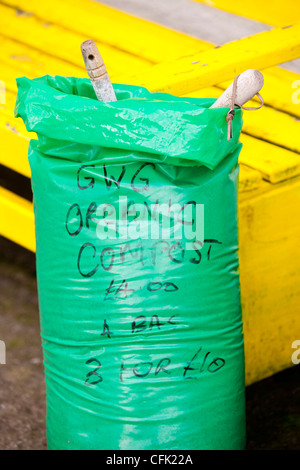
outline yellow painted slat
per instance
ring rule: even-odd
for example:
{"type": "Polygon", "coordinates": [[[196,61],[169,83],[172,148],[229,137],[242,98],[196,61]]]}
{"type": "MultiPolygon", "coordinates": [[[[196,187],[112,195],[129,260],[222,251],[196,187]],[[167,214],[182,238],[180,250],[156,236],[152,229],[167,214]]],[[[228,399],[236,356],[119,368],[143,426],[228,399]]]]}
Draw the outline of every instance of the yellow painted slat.
{"type": "Polygon", "coordinates": [[[277,183],[299,175],[300,175],[300,155],[276,145],[271,144],[244,134],[242,134],[240,140],[244,145],[240,155],[240,162],[253,168],[259,171],[264,179],[273,183],[277,183]]]}
{"type": "MultiPolygon", "coordinates": [[[[14,110],[16,99],[16,93],[9,90],[6,90],[5,97],[5,102],[4,104],[0,104],[0,114],[9,118],[10,119],[15,119],[14,116],[14,110]]],[[[27,132],[24,122],[20,119],[16,119],[13,124],[18,124],[17,128],[25,135],[29,138],[35,138],[35,133],[31,132],[27,132]]]]}
{"type": "Polygon", "coordinates": [[[27,177],[31,178],[31,172],[27,156],[28,150],[28,145],[31,138],[37,139],[35,132],[27,132],[24,122],[20,119],[14,118],[14,109],[16,97],[14,93],[7,91],[6,94],[6,103],[0,105],[0,137],[1,143],[0,164],[5,166],[27,177]]]}
{"type": "Polygon", "coordinates": [[[6,94],[6,103],[1,105],[0,106],[0,139],[1,143],[0,160],[0,164],[5,166],[27,177],[31,177],[31,173],[27,156],[29,142],[31,138],[38,138],[34,132],[27,132],[24,122],[20,119],[14,118],[14,108],[16,97],[14,93],[7,91],[6,94]]]}
{"type": "Polygon", "coordinates": [[[243,128],[243,132],[249,134],[267,141],[297,152],[300,153],[300,121],[299,119],[266,106],[265,106],[259,110],[251,112],[245,111],[243,115],[244,123],[243,128]]]}
{"type": "Polygon", "coordinates": [[[1,187],[0,188],[0,235],[1,235],[30,250],[31,251],[35,251],[35,244],[34,221],[33,208],[32,203],[1,187]]]}
{"type": "Polygon", "coordinates": [[[153,62],[153,56],[158,63],[183,55],[189,52],[195,52],[201,49],[201,41],[186,35],[119,11],[90,0],[52,0],[51,2],[35,0],[6,0],[2,2],[11,6],[17,6],[27,12],[33,12],[46,23],[54,23],[64,27],[69,30],[78,32],[86,36],[86,39],[91,39],[108,44],[121,51],[125,51],[153,62]]]}
{"type": "Polygon", "coordinates": [[[217,98],[222,94],[223,90],[217,86],[211,86],[203,88],[202,88],[198,90],[184,94],[182,95],[185,96],[189,97],[210,98],[217,98]]]}
{"type": "Polygon", "coordinates": [[[300,3],[296,0],[285,0],[283,3],[282,0],[264,0],[263,2],[260,0],[203,0],[195,0],[211,7],[215,7],[222,10],[267,24],[279,27],[295,23],[296,22],[300,22],[300,3]]]}
{"type": "Polygon", "coordinates": [[[241,290],[242,307],[245,337],[246,373],[247,384],[260,380],[292,365],[291,360],[292,351],[291,346],[292,342],[298,338],[300,325],[300,246],[299,242],[300,224],[300,176],[287,182],[276,185],[265,184],[273,189],[258,196],[245,199],[239,203],[239,247],[241,290]]]}
{"type": "MultiPolygon", "coordinates": [[[[84,69],[83,61],[80,48],[80,44],[87,39],[87,34],[78,33],[55,24],[44,21],[33,15],[21,15],[17,13],[19,9],[0,4],[0,28],[1,34],[13,40],[17,39],[24,44],[31,48],[36,49],[49,56],[55,57],[84,69]]],[[[111,76],[122,70],[127,69],[138,72],[152,63],[150,61],[112,47],[108,44],[98,43],[103,58],[111,76]]]]}
{"type": "Polygon", "coordinates": [[[240,166],[239,177],[239,192],[242,193],[250,191],[252,191],[259,188],[261,184],[262,178],[262,176],[260,172],[249,167],[245,165],[241,164],[240,166]]]}
{"type": "Polygon", "coordinates": [[[183,58],[154,66],[144,74],[128,78],[125,82],[145,86],[151,90],[167,92],[177,95],[182,95],[210,86],[220,83],[220,78],[224,81],[233,79],[236,75],[249,68],[263,69],[300,57],[300,25],[298,24],[285,29],[280,28],[261,33],[196,54],[189,55],[183,58]]]}
{"type": "Polygon", "coordinates": [[[0,114],[0,139],[1,143],[0,164],[5,166],[27,177],[31,177],[31,173],[27,157],[29,138],[24,135],[18,128],[20,121],[13,118],[9,118],[0,114]]]}
{"type": "Polygon", "coordinates": [[[0,79],[5,82],[6,88],[16,92],[16,78],[24,75],[30,78],[34,78],[45,74],[56,75],[77,76],[82,77],[86,76],[85,70],[74,65],[63,61],[54,57],[48,56],[23,44],[0,35],[0,79]]]}

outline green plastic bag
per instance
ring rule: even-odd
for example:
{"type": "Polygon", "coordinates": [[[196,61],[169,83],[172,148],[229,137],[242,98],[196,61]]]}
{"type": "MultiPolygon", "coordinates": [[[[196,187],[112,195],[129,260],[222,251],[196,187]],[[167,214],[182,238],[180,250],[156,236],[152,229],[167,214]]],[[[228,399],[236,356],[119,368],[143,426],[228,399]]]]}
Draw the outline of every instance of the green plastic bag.
{"type": "Polygon", "coordinates": [[[244,362],[238,266],[237,201],[239,138],[242,124],[241,111],[237,109],[233,124],[233,139],[227,143],[226,109],[208,109],[214,99],[179,98],[167,94],[151,93],[144,88],[121,85],[114,86],[118,101],[105,104],[97,101],[89,79],[44,76],[38,79],[19,78],[16,116],[22,117],[28,130],[37,132],[38,140],[30,141],[29,158],[32,174],[37,247],[36,255],[42,343],[44,356],[47,396],[47,434],[49,449],[149,449],[153,450],[242,449],[245,444],[244,362]]]}

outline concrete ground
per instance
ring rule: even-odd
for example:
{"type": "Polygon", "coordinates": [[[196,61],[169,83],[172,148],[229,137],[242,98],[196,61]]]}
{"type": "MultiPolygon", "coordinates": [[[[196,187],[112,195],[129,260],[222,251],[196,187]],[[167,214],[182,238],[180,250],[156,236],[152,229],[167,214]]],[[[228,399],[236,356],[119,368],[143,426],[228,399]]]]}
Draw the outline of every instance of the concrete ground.
{"type": "MultiPolygon", "coordinates": [[[[0,237],[0,339],[5,339],[7,352],[6,364],[0,366],[0,450],[42,450],[47,448],[45,423],[46,411],[46,399],[39,326],[38,305],[35,272],[35,258],[33,254],[5,239],[0,237]]],[[[247,418],[247,450],[300,450],[300,382],[299,365],[248,387],[246,392],[247,418]]]]}

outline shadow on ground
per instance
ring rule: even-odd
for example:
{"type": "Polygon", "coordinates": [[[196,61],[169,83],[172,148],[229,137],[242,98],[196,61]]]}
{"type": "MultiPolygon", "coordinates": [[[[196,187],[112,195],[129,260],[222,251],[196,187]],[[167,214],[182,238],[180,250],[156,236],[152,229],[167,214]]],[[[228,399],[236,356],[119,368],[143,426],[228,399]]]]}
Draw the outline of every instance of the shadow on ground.
{"type": "MultiPolygon", "coordinates": [[[[16,449],[41,450],[47,448],[46,440],[45,419],[46,412],[45,403],[46,399],[39,328],[38,305],[35,274],[35,258],[33,254],[5,239],[0,237],[0,338],[6,342],[6,365],[0,365],[0,450],[16,449]]],[[[300,366],[297,366],[248,387],[246,392],[247,406],[247,449],[252,450],[270,449],[289,450],[300,450],[300,366]]]]}

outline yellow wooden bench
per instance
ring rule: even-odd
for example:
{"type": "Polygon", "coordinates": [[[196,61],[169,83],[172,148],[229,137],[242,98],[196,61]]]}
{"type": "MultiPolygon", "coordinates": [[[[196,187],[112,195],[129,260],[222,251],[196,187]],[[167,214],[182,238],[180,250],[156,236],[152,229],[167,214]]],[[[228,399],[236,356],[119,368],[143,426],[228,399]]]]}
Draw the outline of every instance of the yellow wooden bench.
{"type": "MultiPolygon", "coordinates": [[[[300,249],[298,244],[300,201],[300,153],[299,128],[300,106],[292,102],[293,84],[300,76],[274,66],[278,63],[300,57],[300,27],[280,28],[217,48],[213,45],[87,0],[69,0],[45,2],[34,0],[5,0],[0,6],[0,48],[1,78],[6,84],[6,103],[0,107],[1,164],[30,178],[30,170],[27,160],[28,141],[33,136],[28,134],[22,122],[13,117],[16,88],[15,78],[24,75],[32,78],[46,73],[77,76],[86,76],[80,52],[80,43],[88,38],[94,39],[99,46],[113,81],[145,84],[149,89],[166,91],[181,95],[218,97],[227,84],[218,81],[230,80],[242,70],[252,67],[264,69],[265,83],[263,94],[267,106],[254,113],[244,113],[244,126],[241,140],[244,144],[240,159],[239,212],[240,266],[246,357],[246,379],[249,384],[268,376],[291,365],[292,343],[297,337],[300,296],[300,249]]],[[[30,250],[35,251],[34,224],[32,203],[0,186],[0,234],[30,250]]]]}

